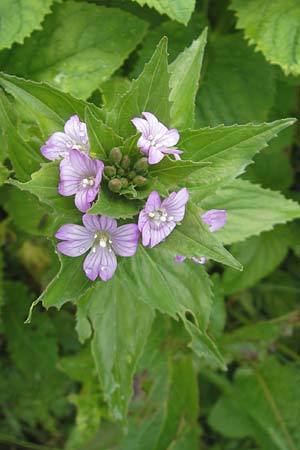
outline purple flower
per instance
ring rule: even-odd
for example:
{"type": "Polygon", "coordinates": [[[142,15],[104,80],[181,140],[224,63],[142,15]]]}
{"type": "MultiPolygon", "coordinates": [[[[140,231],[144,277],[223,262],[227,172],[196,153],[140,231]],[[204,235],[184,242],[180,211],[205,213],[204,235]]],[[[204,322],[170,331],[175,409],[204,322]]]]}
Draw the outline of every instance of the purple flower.
{"type": "Polygon", "coordinates": [[[67,160],[62,160],[60,164],[60,181],[58,191],[62,196],[69,196],[75,194],[75,206],[82,212],[86,212],[90,207],[92,202],[96,197],[98,193],[104,167],[103,161],[98,160],[94,160],[85,154],[77,150],[71,150],[67,160]]]}
{"type": "Polygon", "coordinates": [[[225,210],[211,209],[205,213],[201,216],[202,220],[208,225],[209,225],[209,231],[214,232],[221,228],[226,224],[227,218],[227,211],[225,210]]]}
{"type": "Polygon", "coordinates": [[[58,251],[68,256],[75,257],[84,254],[87,250],[92,249],[84,260],[83,267],[86,276],[93,281],[99,276],[104,281],[109,280],[114,274],[117,267],[117,260],[116,255],[127,257],[134,255],[137,248],[139,236],[138,228],[136,224],[129,224],[118,227],[116,220],[105,216],[91,215],[85,214],[82,219],[84,226],[73,224],[65,224],[58,230],[55,237],[64,241],[57,244],[58,251]]]}
{"type": "Polygon", "coordinates": [[[142,134],[137,143],[138,146],[144,154],[148,155],[148,160],[149,164],[154,164],[158,163],[163,159],[165,154],[173,154],[176,159],[180,159],[179,154],[183,153],[182,151],[175,148],[169,148],[177,144],[180,136],[178,130],[174,129],[169,129],[160,122],[158,120],[151,112],[142,112],[143,116],[147,119],[135,118],[131,120],[138,131],[142,133],[142,134]]]}
{"type": "MultiPolygon", "coordinates": [[[[195,258],[197,257],[191,257],[190,259],[194,262],[198,264],[205,264],[207,260],[205,257],[195,258]]],[[[175,264],[176,263],[181,263],[185,261],[187,257],[182,255],[176,255],[173,260],[175,264]]]]}
{"type": "Polygon", "coordinates": [[[40,150],[44,157],[50,160],[55,160],[63,158],[68,156],[71,149],[76,149],[88,153],[89,151],[89,142],[87,132],[86,124],[80,121],[79,117],[77,115],[73,115],[64,125],[64,132],[57,132],[53,133],[40,150]]]}
{"type": "Polygon", "coordinates": [[[161,201],[159,194],[154,190],[149,196],[144,209],[140,212],[139,216],[138,225],[139,229],[142,233],[142,242],[144,246],[154,247],[167,237],[173,230],[178,222],[179,222],[183,219],[185,212],[185,206],[189,198],[189,194],[186,188],[182,188],[178,193],[172,192],[169,197],[161,201]]]}

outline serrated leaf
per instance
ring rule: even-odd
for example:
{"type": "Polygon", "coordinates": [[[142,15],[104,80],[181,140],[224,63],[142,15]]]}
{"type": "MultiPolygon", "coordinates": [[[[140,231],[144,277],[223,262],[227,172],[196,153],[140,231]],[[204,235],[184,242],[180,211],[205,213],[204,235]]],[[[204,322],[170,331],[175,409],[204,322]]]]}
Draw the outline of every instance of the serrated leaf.
{"type": "Polygon", "coordinates": [[[192,127],[194,123],[195,107],[195,99],[198,88],[199,79],[207,36],[207,29],[205,29],[199,38],[193,42],[191,46],[183,51],[169,67],[170,75],[170,100],[172,104],[170,112],[171,122],[171,126],[177,128],[185,128],[192,127]]]}
{"type": "Polygon", "coordinates": [[[236,10],[237,20],[237,27],[244,30],[245,36],[251,44],[255,44],[256,48],[264,54],[267,60],[274,64],[278,64],[282,67],[286,74],[300,75],[300,53],[298,49],[300,44],[300,39],[299,35],[300,29],[300,3],[296,0],[274,0],[270,2],[267,0],[253,0],[250,2],[243,0],[232,0],[232,9],[236,10]]]}
{"type": "Polygon", "coordinates": [[[283,261],[287,254],[289,245],[289,227],[276,227],[274,230],[262,233],[261,235],[250,238],[243,242],[235,244],[231,247],[231,251],[236,258],[243,264],[244,269],[242,273],[237,277],[235,272],[230,269],[225,270],[223,278],[223,285],[225,294],[229,295],[252,286],[270,273],[283,261]]]}
{"type": "Polygon", "coordinates": [[[92,343],[92,349],[95,362],[102,384],[105,398],[109,404],[111,413],[115,420],[125,420],[128,403],[132,394],[132,377],[150,331],[154,315],[152,308],[140,301],[134,293],[127,295],[128,290],[124,290],[124,281],[119,270],[109,283],[98,282],[89,301],[89,317],[92,323],[94,332],[92,343]]]}
{"type": "Polygon", "coordinates": [[[22,47],[14,48],[7,56],[5,63],[5,70],[10,73],[38,81],[47,81],[64,91],[69,92],[80,98],[86,98],[106,79],[120,66],[141,40],[145,33],[147,26],[145,22],[133,15],[119,9],[78,2],[70,2],[56,5],[52,14],[46,18],[42,31],[35,32],[25,43],[22,47]],[[68,34],[68,40],[63,38],[68,34]]]}
{"type": "MultiPolygon", "coordinates": [[[[240,34],[212,35],[206,50],[207,59],[197,99],[197,125],[202,126],[215,126],[219,124],[230,125],[236,123],[262,122],[268,120],[268,115],[275,99],[275,77],[274,70],[265,60],[263,56],[247,46],[240,34]]],[[[274,118],[283,117],[278,115],[274,118]]]]}
{"type": "Polygon", "coordinates": [[[178,254],[184,255],[189,257],[193,256],[199,258],[203,256],[217,261],[234,268],[241,270],[242,266],[222,245],[220,241],[210,232],[200,217],[201,211],[193,204],[190,201],[186,209],[186,213],[183,221],[181,225],[176,227],[175,229],[166,241],[165,246],[166,246],[173,251],[173,255],[178,254]]]}
{"type": "Polygon", "coordinates": [[[195,7],[195,0],[134,0],[142,6],[146,5],[150,7],[154,8],[161,14],[166,14],[172,19],[182,23],[186,25],[188,22],[195,7]]]}
{"type": "Polygon", "coordinates": [[[217,236],[224,242],[228,244],[241,241],[251,236],[260,234],[261,232],[271,230],[274,225],[287,222],[300,217],[300,205],[292,200],[286,198],[278,192],[264,189],[245,180],[235,180],[234,182],[218,191],[215,195],[208,198],[201,202],[202,207],[208,210],[213,208],[220,209],[227,209],[228,215],[226,226],[217,232],[217,236]]]}
{"type": "Polygon", "coordinates": [[[131,200],[128,199],[123,195],[116,194],[109,191],[107,187],[102,187],[102,188],[97,200],[89,210],[88,213],[93,214],[103,214],[115,218],[130,218],[138,214],[141,209],[141,205],[139,201],[131,200]]]}
{"type": "Polygon", "coordinates": [[[211,162],[210,166],[204,168],[200,171],[190,177],[184,184],[188,189],[194,201],[199,201],[208,196],[213,194],[217,189],[225,185],[242,173],[243,173],[247,165],[251,163],[253,156],[266,146],[267,142],[279,133],[280,131],[294,123],[294,119],[284,119],[270,123],[256,125],[252,124],[244,125],[220,126],[213,128],[205,128],[197,130],[186,130],[181,133],[181,138],[178,145],[184,151],[183,158],[195,161],[200,161],[211,162]]]}
{"type": "Polygon", "coordinates": [[[176,161],[166,157],[158,164],[148,166],[149,173],[165,186],[172,186],[177,184],[184,179],[194,172],[199,170],[210,164],[203,162],[197,162],[186,160],[180,160],[176,161]]]}
{"type": "Polygon", "coordinates": [[[145,66],[143,71],[137,80],[133,80],[129,91],[122,96],[118,98],[112,110],[107,113],[107,122],[120,136],[127,137],[135,134],[135,129],[130,120],[135,117],[140,117],[143,111],[148,111],[157,116],[160,121],[167,125],[169,122],[169,79],[167,57],[167,39],[163,38],[158,45],[150,61],[145,66]]]}
{"type": "Polygon", "coordinates": [[[85,121],[87,125],[87,128],[91,150],[91,153],[95,155],[96,158],[102,159],[105,161],[108,159],[110,150],[114,147],[122,146],[123,142],[122,138],[119,136],[109,127],[101,120],[96,118],[87,106],[85,113],[85,121]]]}
{"type": "Polygon", "coordinates": [[[0,7],[1,26],[0,31],[0,49],[5,48],[9,48],[15,42],[22,43],[25,37],[29,36],[35,29],[40,28],[45,15],[51,12],[50,10],[53,0],[39,0],[37,3],[30,0],[2,0],[0,7]]]}

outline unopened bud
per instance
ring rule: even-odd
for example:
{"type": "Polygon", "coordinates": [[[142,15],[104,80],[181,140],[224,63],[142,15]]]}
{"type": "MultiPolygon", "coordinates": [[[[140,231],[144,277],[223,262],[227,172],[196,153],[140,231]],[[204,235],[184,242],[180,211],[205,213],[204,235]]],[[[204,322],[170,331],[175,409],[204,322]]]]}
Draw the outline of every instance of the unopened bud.
{"type": "Polygon", "coordinates": [[[111,162],[118,163],[122,160],[122,153],[120,149],[116,147],[114,149],[113,147],[111,151],[110,152],[109,157],[111,161],[111,162]]]}
{"type": "Polygon", "coordinates": [[[124,169],[120,168],[118,168],[117,173],[118,175],[122,177],[125,173],[124,169]]]}
{"type": "Polygon", "coordinates": [[[128,176],[129,179],[132,179],[136,176],[136,172],[134,171],[130,171],[127,176],[128,176]]]}
{"type": "Polygon", "coordinates": [[[130,167],[131,161],[128,155],[124,155],[121,163],[121,167],[126,170],[127,169],[130,167]]]}
{"type": "Polygon", "coordinates": [[[116,168],[113,166],[105,166],[104,168],[104,172],[107,177],[114,177],[116,174],[116,168]]]}
{"type": "Polygon", "coordinates": [[[120,179],[120,180],[122,188],[127,188],[128,186],[128,179],[123,177],[121,178],[120,179]]]}
{"type": "Polygon", "coordinates": [[[110,180],[108,184],[109,189],[113,192],[120,192],[121,188],[122,188],[122,184],[120,180],[116,178],[111,180],[110,180]]]}
{"type": "Polygon", "coordinates": [[[147,183],[147,179],[145,177],[138,175],[133,179],[133,184],[137,186],[142,186],[146,184],[147,183]]]}
{"type": "Polygon", "coordinates": [[[148,161],[146,157],[142,157],[144,158],[139,159],[136,163],[134,167],[137,172],[146,172],[148,168],[148,161]]]}

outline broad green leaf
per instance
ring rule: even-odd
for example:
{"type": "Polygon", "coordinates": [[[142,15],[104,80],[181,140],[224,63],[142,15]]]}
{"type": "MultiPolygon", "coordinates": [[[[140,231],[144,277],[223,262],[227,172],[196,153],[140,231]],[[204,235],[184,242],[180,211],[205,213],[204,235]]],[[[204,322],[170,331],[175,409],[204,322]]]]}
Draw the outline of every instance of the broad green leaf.
{"type": "Polygon", "coordinates": [[[11,47],[14,42],[23,43],[25,37],[29,36],[35,29],[40,29],[45,15],[51,12],[51,6],[54,0],[39,0],[38,2],[30,0],[1,0],[0,9],[1,24],[0,33],[0,49],[11,47]]]}
{"type": "Polygon", "coordinates": [[[134,0],[142,6],[146,5],[157,10],[161,14],[166,14],[172,19],[187,25],[188,22],[195,7],[195,0],[134,0]]]}
{"type": "Polygon", "coordinates": [[[267,0],[253,0],[249,2],[245,0],[232,0],[232,9],[236,11],[237,21],[237,28],[244,30],[246,39],[252,44],[256,45],[256,49],[262,51],[267,60],[274,64],[279,64],[283,69],[286,74],[300,75],[300,53],[299,49],[300,43],[300,39],[299,35],[300,29],[300,5],[298,0],[274,0],[270,2],[267,0]]]}
{"type": "Polygon", "coordinates": [[[213,128],[205,128],[197,130],[186,130],[182,132],[178,147],[184,151],[183,158],[189,160],[210,162],[211,164],[190,177],[184,184],[188,189],[194,200],[198,201],[212,194],[219,188],[227,184],[239,175],[243,173],[247,165],[251,163],[253,156],[266,146],[267,142],[277,135],[280,131],[294,123],[294,119],[284,119],[275,122],[257,125],[252,124],[244,125],[220,126],[213,128]]]}
{"type": "Polygon", "coordinates": [[[76,330],[80,342],[83,343],[92,336],[92,329],[90,321],[88,319],[88,312],[89,302],[92,290],[95,288],[95,284],[92,285],[76,302],[76,330]]]}
{"type": "Polygon", "coordinates": [[[184,219],[181,225],[176,227],[175,229],[166,241],[165,245],[173,251],[173,255],[180,254],[190,257],[194,256],[198,258],[203,256],[234,268],[241,270],[242,266],[222,245],[216,236],[210,232],[200,217],[201,212],[195,205],[190,202],[187,207],[184,219]]]}
{"type": "Polygon", "coordinates": [[[171,126],[174,127],[183,129],[184,128],[192,127],[194,123],[195,107],[195,99],[198,88],[199,79],[207,36],[207,29],[205,29],[199,38],[193,42],[191,46],[183,51],[169,67],[170,75],[170,94],[171,108],[170,112],[171,120],[171,126]]]}
{"type": "MultiPolygon", "coordinates": [[[[266,121],[275,98],[275,76],[273,68],[267,63],[262,55],[254,52],[243,40],[241,35],[237,34],[232,35],[213,35],[206,49],[207,58],[205,70],[202,78],[197,100],[197,125],[202,126],[215,126],[221,124],[229,125],[237,123],[261,122],[266,121]]],[[[279,114],[276,118],[283,116],[279,114]]]]}
{"type": "Polygon", "coordinates": [[[132,295],[128,295],[127,283],[124,291],[124,280],[121,274],[120,267],[112,280],[108,283],[98,282],[94,289],[90,299],[88,314],[94,330],[92,344],[92,350],[98,373],[102,383],[104,396],[109,405],[111,413],[115,420],[125,420],[128,403],[132,394],[132,379],[137,362],[140,357],[150,331],[154,315],[151,307],[140,301],[137,295],[131,291],[132,295]]]}
{"type": "Polygon", "coordinates": [[[3,185],[3,184],[10,174],[11,172],[8,168],[1,163],[0,164],[0,186],[3,185]]]}
{"type": "MultiPolygon", "coordinates": [[[[15,172],[17,176],[21,181],[27,181],[31,173],[38,169],[39,166],[43,159],[38,149],[33,147],[31,143],[25,141],[18,129],[19,118],[14,110],[13,105],[2,91],[0,91],[0,134],[2,136],[15,172]]],[[[7,172],[3,166],[2,173],[5,180],[7,172]]]]}
{"type": "Polygon", "coordinates": [[[201,162],[197,162],[186,160],[180,160],[176,161],[169,158],[165,157],[159,164],[149,165],[149,173],[164,185],[169,186],[175,185],[179,182],[188,177],[192,173],[201,169],[210,163],[201,162]]]}
{"type": "Polygon", "coordinates": [[[237,180],[223,188],[214,195],[201,202],[201,206],[208,210],[213,208],[218,209],[226,209],[228,213],[226,226],[216,233],[219,238],[227,244],[242,241],[251,236],[260,234],[261,232],[271,230],[274,225],[287,222],[300,217],[300,205],[293,201],[284,197],[278,192],[264,189],[245,180],[237,180]]]}
{"type": "MultiPolygon", "coordinates": [[[[63,127],[65,123],[72,115],[77,114],[83,121],[85,108],[87,103],[77,99],[68,94],[64,93],[59,90],[44,83],[38,83],[22,79],[2,73],[0,76],[0,85],[7,93],[12,95],[15,100],[15,106],[20,117],[22,113],[26,114],[28,119],[29,115],[32,121],[36,121],[41,131],[44,141],[55,131],[63,131],[63,127]]],[[[94,104],[88,104],[90,111],[98,118],[102,118],[103,114],[94,104]]]]}
{"type": "Polygon", "coordinates": [[[117,76],[113,76],[106,81],[102,83],[100,88],[102,96],[103,103],[106,110],[111,110],[118,97],[126,93],[130,88],[131,83],[129,79],[124,77],[117,76]]]}
{"type": "Polygon", "coordinates": [[[243,264],[244,269],[242,273],[236,276],[236,272],[230,269],[225,269],[223,280],[223,286],[226,294],[229,295],[244,289],[248,288],[270,273],[283,261],[287,254],[290,241],[289,236],[289,227],[276,227],[274,230],[262,233],[261,235],[250,238],[243,242],[235,244],[231,247],[231,251],[236,258],[243,264]]]}
{"type": "Polygon", "coordinates": [[[123,195],[116,194],[109,191],[107,187],[102,187],[101,191],[96,201],[93,206],[89,209],[88,213],[93,214],[102,214],[106,215],[110,217],[119,218],[128,218],[132,217],[137,214],[141,209],[141,205],[139,201],[131,200],[128,199],[123,195]]]}
{"type": "Polygon", "coordinates": [[[60,5],[56,5],[52,14],[46,18],[42,31],[35,32],[25,43],[22,47],[14,48],[7,56],[5,63],[5,70],[10,73],[38,81],[48,81],[60,89],[71,93],[80,98],[86,98],[106,79],[116,70],[120,67],[144,36],[147,26],[146,22],[120,9],[110,8],[82,2],[69,2],[60,5]],[[69,39],[64,39],[67,34],[69,39]]]}
{"type": "Polygon", "coordinates": [[[85,116],[85,121],[87,125],[87,128],[91,150],[90,151],[96,158],[103,159],[105,162],[108,158],[109,153],[112,148],[121,146],[123,142],[122,138],[117,135],[113,130],[104,123],[101,119],[97,119],[93,114],[87,106],[85,116]]]}
{"type": "MultiPolygon", "coordinates": [[[[211,278],[212,282],[213,291],[214,297],[212,309],[210,319],[209,326],[209,330],[214,337],[218,338],[222,335],[226,322],[226,308],[224,296],[224,291],[219,274],[218,273],[214,273],[211,278]]],[[[239,276],[242,276],[241,272],[239,272],[239,276]]]]}
{"type": "Polygon", "coordinates": [[[112,110],[107,113],[107,122],[120,136],[127,137],[135,134],[135,129],[130,120],[135,117],[140,117],[143,111],[147,111],[151,112],[158,117],[158,119],[168,126],[169,122],[169,79],[167,57],[167,39],[163,38],[158,45],[150,61],[146,64],[144,69],[138,79],[133,81],[129,90],[123,96],[118,98],[112,110]]]}
{"type": "MultiPolygon", "coordinates": [[[[239,413],[244,416],[247,421],[243,431],[255,439],[263,448],[281,450],[297,450],[300,437],[299,424],[299,392],[297,388],[300,378],[298,368],[290,363],[283,365],[277,362],[275,358],[270,357],[260,364],[250,367],[242,367],[236,372],[233,384],[224,397],[234,403],[236,413],[234,417],[238,419],[239,413]],[[251,432],[248,423],[252,423],[251,432]]],[[[223,409],[222,420],[219,415],[220,409],[218,413],[213,409],[209,419],[210,424],[221,433],[224,429],[222,423],[225,415],[231,415],[231,408],[223,409]]]]}

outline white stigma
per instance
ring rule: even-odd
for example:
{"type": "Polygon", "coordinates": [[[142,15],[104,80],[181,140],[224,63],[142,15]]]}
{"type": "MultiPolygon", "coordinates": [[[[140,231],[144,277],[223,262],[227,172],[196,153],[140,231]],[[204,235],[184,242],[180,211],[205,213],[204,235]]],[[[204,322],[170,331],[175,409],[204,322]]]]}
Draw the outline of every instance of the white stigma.
{"type": "Polygon", "coordinates": [[[163,223],[169,222],[173,220],[174,220],[173,216],[168,216],[168,215],[167,211],[163,208],[159,208],[147,214],[151,222],[158,227],[163,223]]]}
{"type": "Polygon", "coordinates": [[[85,188],[94,186],[95,182],[95,178],[94,177],[90,177],[88,178],[84,178],[81,183],[82,187],[85,188]]]}
{"type": "Polygon", "coordinates": [[[104,238],[100,238],[99,243],[100,247],[105,248],[107,245],[107,240],[104,238]]]}

